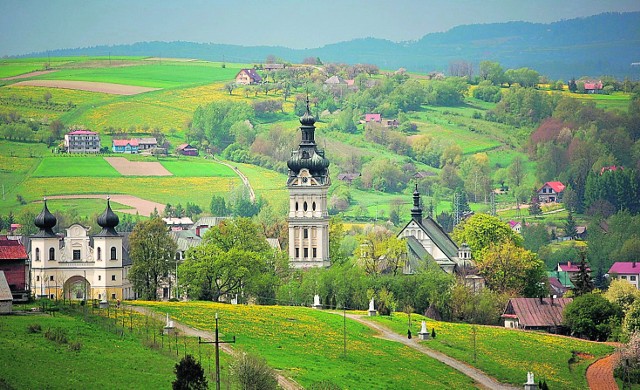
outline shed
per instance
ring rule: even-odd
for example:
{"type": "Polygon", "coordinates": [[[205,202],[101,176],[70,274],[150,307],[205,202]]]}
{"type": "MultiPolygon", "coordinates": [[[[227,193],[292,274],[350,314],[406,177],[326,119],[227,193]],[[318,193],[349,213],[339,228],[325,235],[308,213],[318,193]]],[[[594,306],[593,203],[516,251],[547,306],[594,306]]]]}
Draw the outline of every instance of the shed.
{"type": "Polygon", "coordinates": [[[0,271],[0,314],[8,314],[12,312],[13,297],[5,276],[4,271],[0,271]]]}
{"type": "Polygon", "coordinates": [[[572,302],[572,298],[511,298],[508,303],[501,317],[504,319],[504,326],[508,328],[515,328],[533,330],[544,330],[556,333],[562,325],[563,317],[563,312],[566,305],[572,302]]]}

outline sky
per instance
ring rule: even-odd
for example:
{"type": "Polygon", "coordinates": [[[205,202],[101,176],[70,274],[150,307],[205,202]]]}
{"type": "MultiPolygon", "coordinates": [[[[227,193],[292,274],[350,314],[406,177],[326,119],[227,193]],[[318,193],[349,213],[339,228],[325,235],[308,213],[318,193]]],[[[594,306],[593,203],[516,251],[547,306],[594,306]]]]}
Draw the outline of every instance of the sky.
{"type": "Polygon", "coordinates": [[[398,42],[418,39],[429,33],[445,31],[457,25],[514,21],[527,21],[545,23],[608,12],[640,11],[640,0],[367,0],[109,0],[0,0],[0,56],[24,54],[59,49],[106,45],[128,44],[143,41],[184,41],[252,46],[264,45],[294,48],[312,48],[357,38],[375,37],[398,42]]]}

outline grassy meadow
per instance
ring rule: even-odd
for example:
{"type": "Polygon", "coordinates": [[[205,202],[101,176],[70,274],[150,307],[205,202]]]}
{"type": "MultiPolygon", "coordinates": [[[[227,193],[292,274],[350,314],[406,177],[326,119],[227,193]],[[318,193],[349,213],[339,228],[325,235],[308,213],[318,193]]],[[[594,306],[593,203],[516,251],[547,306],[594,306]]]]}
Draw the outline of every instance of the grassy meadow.
{"type": "Polygon", "coordinates": [[[406,346],[373,337],[373,331],[363,325],[351,320],[346,321],[347,353],[344,357],[343,318],[336,314],[300,307],[231,305],[207,302],[172,303],[168,302],[136,302],[135,305],[141,305],[163,313],[169,313],[171,317],[196,328],[212,331],[215,325],[215,313],[219,314],[219,326],[221,337],[227,339],[236,335],[235,349],[258,354],[266,359],[269,365],[306,387],[326,379],[347,389],[382,389],[397,388],[462,389],[474,387],[471,380],[457,371],[406,346]]]}
{"type": "MultiPolygon", "coordinates": [[[[475,352],[474,348],[474,326],[467,324],[460,324],[434,321],[413,313],[411,317],[413,334],[417,335],[421,327],[421,321],[426,319],[429,332],[435,327],[436,338],[421,342],[426,346],[469,364],[502,381],[516,385],[522,384],[527,372],[534,372],[536,379],[545,379],[551,389],[587,389],[585,373],[588,366],[596,360],[613,352],[614,348],[610,345],[543,333],[488,326],[475,326],[475,352]]],[[[377,316],[371,319],[392,329],[399,334],[406,334],[408,319],[406,313],[395,313],[390,317],[377,316]]]]}

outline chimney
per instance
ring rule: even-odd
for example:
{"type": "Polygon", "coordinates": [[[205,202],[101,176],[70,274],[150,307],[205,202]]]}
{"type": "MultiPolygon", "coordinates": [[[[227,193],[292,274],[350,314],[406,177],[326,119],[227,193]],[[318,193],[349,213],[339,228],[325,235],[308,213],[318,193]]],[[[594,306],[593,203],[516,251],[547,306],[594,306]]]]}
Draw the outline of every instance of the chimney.
{"type": "Polygon", "coordinates": [[[567,267],[570,268],[571,266],[571,261],[568,261],[567,263],[567,267]]]}
{"type": "Polygon", "coordinates": [[[634,269],[636,266],[636,261],[633,261],[632,266],[634,269]]]}

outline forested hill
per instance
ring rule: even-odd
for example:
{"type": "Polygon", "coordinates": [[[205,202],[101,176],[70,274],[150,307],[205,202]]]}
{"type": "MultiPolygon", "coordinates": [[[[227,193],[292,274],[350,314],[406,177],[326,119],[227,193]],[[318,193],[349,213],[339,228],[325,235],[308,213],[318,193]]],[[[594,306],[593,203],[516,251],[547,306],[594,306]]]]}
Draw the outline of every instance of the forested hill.
{"type": "MultiPolygon", "coordinates": [[[[629,77],[637,80],[640,76],[640,66],[630,66],[635,62],[640,62],[640,12],[627,13],[607,13],[589,17],[565,20],[548,24],[520,22],[466,25],[456,27],[446,32],[429,34],[416,41],[396,43],[381,39],[367,38],[327,45],[320,48],[297,50],[283,47],[206,44],[187,42],[142,42],[129,45],[105,46],[49,51],[50,56],[85,55],[134,55],[196,58],[205,60],[239,62],[262,62],[269,55],[274,55],[288,61],[297,63],[308,57],[320,57],[323,62],[372,63],[384,69],[394,69],[403,67],[411,71],[441,71],[448,73],[450,63],[463,60],[472,63],[477,71],[479,61],[486,60],[497,61],[507,68],[529,67],[554,79],[568,79],[572,77],[610,75],[620,78],[629,77]]],[[[29,56],[41,56],[46,53],[34,53],[29,56]]],[[[323,24],[319,20],[316,28],[321,29],[323,24]]]]}

